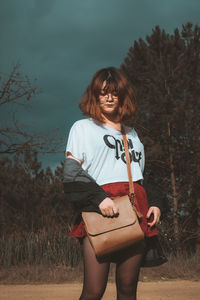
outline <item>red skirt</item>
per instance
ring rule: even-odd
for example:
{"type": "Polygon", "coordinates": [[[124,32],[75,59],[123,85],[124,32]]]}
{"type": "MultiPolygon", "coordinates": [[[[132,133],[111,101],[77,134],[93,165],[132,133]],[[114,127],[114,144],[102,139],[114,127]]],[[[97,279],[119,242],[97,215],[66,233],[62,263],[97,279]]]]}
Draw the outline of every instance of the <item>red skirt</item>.
{"type": "MultiPolygon", "coordinates": [[[[152,215],[150,219],[147,219],[146,217],[148,210],[148,206],[149,208],[146,192],[144,188],[139,184],[138,183],[134,183],[134,188],[136,196],[135,199],[135,204],[138,211],[142,213],[143,216],[140,225],[146,237],[151,237],[159,234],[155,227],[151,227],[146,223],[152,221],[153,216],[152,215]]],[[[127,195],[129,192],[129,183],[127,182],[116,182],[118,183],[114,183],[106,184],[101,186],[105,191],[111,198],[114,197],[127,195]]],[[[69,234],[74,237],[81,238],[85,237],[87,234],[84,227],[84,224],[81,222],[72,229],[69,234]]]]}

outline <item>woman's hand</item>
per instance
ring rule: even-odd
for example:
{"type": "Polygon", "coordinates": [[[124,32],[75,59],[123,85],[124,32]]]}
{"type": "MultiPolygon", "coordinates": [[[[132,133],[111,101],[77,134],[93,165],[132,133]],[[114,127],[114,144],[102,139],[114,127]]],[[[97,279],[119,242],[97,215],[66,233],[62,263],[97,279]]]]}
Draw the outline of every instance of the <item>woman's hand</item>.
{"type": "Polygon", "coordinates": [[[159,208],[155,206],[151,206],[148,211],[146,217],[149,218],[150,218],[150,217],[153,213],[153,218],[152,222],[148,222],[148,225],[151,227],[159,223],[160,218],[161,214],[161,212],[159,208]]]}
{"type": "Polygon", "coordinates": [[[108,198],[106,198],[99,204],[99,208],[101,212],[103,215],[108,217],[110,216],[114,216],[118,214],[119,213],[119,209],[118,208],[114,202],[114,201],[107,197],[108,198]]]}

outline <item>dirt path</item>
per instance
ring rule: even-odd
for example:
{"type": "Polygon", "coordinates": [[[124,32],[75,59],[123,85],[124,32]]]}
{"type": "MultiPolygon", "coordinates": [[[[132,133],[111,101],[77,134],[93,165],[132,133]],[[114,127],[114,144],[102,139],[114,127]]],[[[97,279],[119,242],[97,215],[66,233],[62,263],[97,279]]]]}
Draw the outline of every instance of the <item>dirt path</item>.
{"type": "MultiPolygon", "coordinates": [[[[33,285],[0,285],[0,300],[77,300],[80,294],[81,288],[81,284],[79,283],[70,284],[55,284],[33,285]]],[[[195,300],[199,299],[200,289],[200,282],[188,281],[183,281],[179,281],[151,282],[139,282],[138,295],[138,300],[189,300],[187,299],[195,300]]],[[[102,300],[115,300],[115,284],[109,283],[104,296],[102,300]]]]}

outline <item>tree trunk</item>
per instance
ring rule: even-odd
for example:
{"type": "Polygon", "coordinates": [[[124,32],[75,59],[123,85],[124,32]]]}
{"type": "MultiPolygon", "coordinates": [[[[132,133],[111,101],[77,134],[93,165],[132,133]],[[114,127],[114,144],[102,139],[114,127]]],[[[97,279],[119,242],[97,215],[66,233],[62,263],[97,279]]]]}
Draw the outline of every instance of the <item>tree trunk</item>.
{"type": "Polygon", "coordinates": [[[171,133],[170,122],[168,120],[168,142],[169,160],[170,168],[171,184],[173,203],[173,218],[174,234],[174,238],[176,243],[177,249],[178,250],[180,242],[179,226],[178,221],[178,198],[176,186],[175,173],[174,163],[173,154],[173,149],[171,143],[171,133]]]}
{"type": "Polygon", "coordinates": [[[196,184],[195,182],[196,198],[197,215],[196,226],[197,224],[196,231],[196,252],[199,253],[200,251],[200,195],[199,197],[200,191],[199,185],[200,175],[200,154],[198,151],[196,159],[196,174],[195,178],[196,184]]]}
{"type": "Polygon", "coordinates": [[[200,253],[200,199],[198,196],[197,201],[197,225],[196,234],[197,238],[196,243],[196,252],[199,253],[200,253]]]}

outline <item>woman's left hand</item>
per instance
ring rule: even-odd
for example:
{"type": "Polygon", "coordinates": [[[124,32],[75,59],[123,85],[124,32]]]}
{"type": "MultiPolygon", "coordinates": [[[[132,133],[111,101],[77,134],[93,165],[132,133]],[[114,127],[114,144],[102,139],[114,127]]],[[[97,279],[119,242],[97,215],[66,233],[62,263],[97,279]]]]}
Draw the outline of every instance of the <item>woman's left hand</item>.
{"type": "Polygon", "coordinates": [[[150,217],[153,213],[153,220],[152,222],[148,222],[148,225],[151,227],[159,223],[160,218],[161,214],[161,212],[159,208],[155,206],[151,206],[148,211],[146,217],[149,218],[150,218],[150,217]]]}

